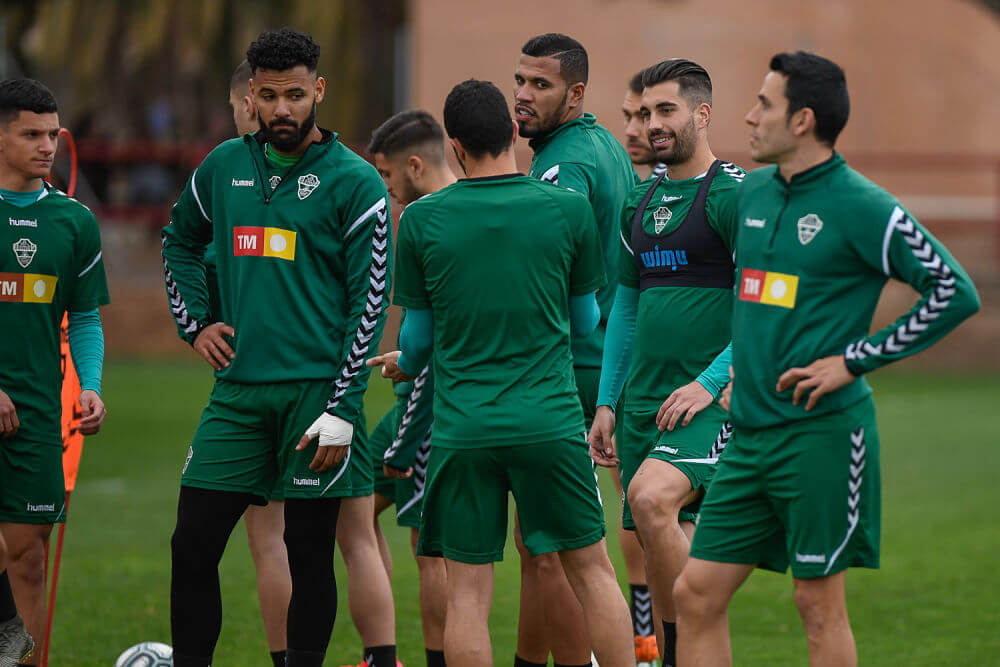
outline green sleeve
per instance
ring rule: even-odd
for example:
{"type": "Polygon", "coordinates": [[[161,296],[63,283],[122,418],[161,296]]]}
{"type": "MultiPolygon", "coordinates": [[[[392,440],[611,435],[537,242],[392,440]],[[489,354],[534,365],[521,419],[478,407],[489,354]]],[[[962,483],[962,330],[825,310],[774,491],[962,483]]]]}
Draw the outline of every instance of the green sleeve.
{"type": "Polygon", "coordinates": [[[420,218],[423,210],[421,205],[414,203],[406,208],[400,220],[396,260],[396,284],[394,298],[394,303],[403,307],[419,310],[432,308],[426,285],[419,243],[417,237],[420,231],[420,218]]]}
{"type": "Polygon", "coordinates": [[[547,170],[541,179],[583,195],[589,200],[593,190],[588,168],[582,164],[570,162],[563,162],[547,170]]]}
{"type": "Polygon", "coordinates": [[[714,188],[709,198],[709,224],[721,237],[730,253],[735,253],[737,232],[739,227],[738,220],[737,204],[739,189],[739,182],[729,182],[722,187],[714,188]]]}
{"type": "Polygon", "coordinates": [[[409,397],[396,434],[390,446],[384,453],[383,461],[387,466],[404,471],[413,466],[420,446],[427,436],[433,421],[433,377],[432,364],[427,364],[413,382],[413,388],[409,397]]]}
{"type": "Polygon", "coordinates": [[[630,367],[637,314],[639,294],[638,289],[620,285],[617,289],[613,306],[609,318],[604,344],[597,407],[604,405],[615,408],[619,401],[620,394],[625,383],[630,367]]]}
{"type": "Polygon", "coordinates": [[[193,343],[199,332],[214,321],[210,309],[204,260],[205,248],[212,239],[211,180],[204,162],[193,173],[180,197],[171,210],[170,223],[162,231],[162,254],[165,283],[170,306],[180,337],[189,343],[193,343]]]}
{"type": "Polygon", "coordinates": [[[344,288],[349,309],[345,321],[346,336],[339,354],[342,361],[326,407],[326,412],[352,422],[357,420],[370,371],[365,362],[376,353],[385,321],[391,287],[392,226],[387,194],[383,180],[372,170],[354,190],[343,218],[344,248],[346,267],[344,288]]]}
{"type": "Polygon", "coordinates": [[[577,231],[575,254],[571,269],[569,295],[575,296],[598,290],[606,285],[605,263],[602,251],[602,246],[593,212],[589,202],[582,197],[574,197],[569,213],[570,226],[577,231]]]}
{"type": "Polygon", "coordinates": [[[890,208],[881,208],[880,224],[871,224],[871,216],[862,216],[852,237],[857,253],[871,267],[914,288],[922,296],[911,309],[893,323],[877,332],[849,344],[844,352],[848,369],[856,375],[874,370],[886,364],[916,353],[934,344],[980,308],[980,302],[974,286],[968,275],[942,244],[896,203],[890,208]]]}
{"type": "Polygon", "coordinates": [[[696,378],[696,381],[712,394],[713,398],[718,398],[719,393],[723,390],[730,380],[729,370],[732,364],[732,341],[724,350],[720,352],[707,368],[696,378]]]}
{"type": "Polygon", "coordinates": [[[635,261],[634,252],[631,246],[632,218],[635,212],[635,207],[626,203],[622,209],[620,220],[619,238],[620,242],[620,256],[617,275],[618,283],[626,287],[638,289],[639,285],[639,276],[635,261]]]}
{"type": "Polygon", "coordinates": [[[78,312],[89,311],[110,302],[104,265],[99,226],[95,217],[90,211],[84,208],[85,215],[83,216],[76,241],[75,257],[76,265],[73,271],[74,278],[71,297],[66,310],[78,312]]]}

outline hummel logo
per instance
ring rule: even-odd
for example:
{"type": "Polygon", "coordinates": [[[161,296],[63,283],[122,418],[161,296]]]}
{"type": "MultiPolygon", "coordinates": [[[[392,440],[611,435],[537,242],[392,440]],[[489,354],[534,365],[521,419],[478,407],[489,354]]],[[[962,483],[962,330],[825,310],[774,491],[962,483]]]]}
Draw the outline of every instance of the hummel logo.
{"type": "Polygon", "coordinates": [[[662,445],[655,447],[653,451],[661,452],[673,455],[677,454],[679,450],[677,448],[673,448],[665,445],[662,445]]]}
{"type": "Polygon", "coordinates": [[[55,511],[55,504],[45,504],[35,505],[29,502],[30,503],[26,503],[26,511],[31,512],[51,512],[55,511]]]}
{"type": "Polygon", "coordinates": [[[238,179],[232,178],[232,187],[254,187],[254,179],[238,179]]]}
{"type": "Polygon", "coordinates": [[[680,200],[684,198],[681,196],[673,196],[663,195],[661,201],[665,203],[680,200]]]}
{"type": "Polygon", "coordinates": [[[766,219],[745,218],[745,225],[749,227],[758,228],[763,228],[766,223],[766,219]]]}
{"type": "Polygon", "coordinates": [[[826,563],[826,558],[825,554],[804,554],[796,553],[795,556],[796,561],[802,563],[826,563]]]}
{"type": "Polygon", "coordinates": [[[19,219],[9,218],[9,222],[10,226],[20,227],[23,226],[37,228],[37,220],[19,219]]]}
{"type": "Polygon", "coordinates": [[[320,480],[317,478],[299,478],[293,477],[293,485],[300,486],[313,486],[320,487],[320,480]]]}

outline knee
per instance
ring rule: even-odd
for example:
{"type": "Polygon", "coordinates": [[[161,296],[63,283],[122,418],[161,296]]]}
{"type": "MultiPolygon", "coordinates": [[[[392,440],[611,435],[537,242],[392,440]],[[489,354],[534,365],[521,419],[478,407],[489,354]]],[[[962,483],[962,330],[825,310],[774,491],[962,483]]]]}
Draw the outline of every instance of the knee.
{"type": "Polygon", "coordinates": [[[672,488],[670,484],[661,484],[650,478],[637,476],[628,487],[628,499],[632,514],[635,520],[643,523],[656,522],[662,522],[672,519],[676,521],[677,512],[684,492],[672,488]]]}
{"type": "Polygon", "coordinates": [[[673,599],[679,616],[684,616],[690,619],[707,618],[723,614],[725,610],[725,604],[717,600],[713,600],[707,589],[699,585],[685,570],[676,580],[673,589],[673,599]]]}
{"type": "Polygon", "coordinates": [[[248,544],[251,555],[255,563],[263,561],[267,561],[282,558],[285,551],[284,543],[282,534],[277,532],[253,530],[248,532],[248,544]]]}
{"type": "Polygon", "coordinates": [[[16,577],[20,581],[32,587],[43,587],[45,582],[45,555],[44,544],[40,539],[38,542],[10,554],[8,562],[8,568],[16,577]]]}
{"type": "Polygon", "coordinates": [[[562,570],[558,555],[555,553],[548,553],[537,556],[531,556],[525,550],[522,561],[522,567],[526,567],[530,570],[543,581],[552,581],[552,577],[559,576],[562,570]]]}
{"type": "Polygon", "coordinates": [[[815,587],[801,584],[797,582],[795,589],[794,600],[809,639],[823,633],[824,629],[840,619],[841,611],[828,598],[822,591],[815,587]]]}

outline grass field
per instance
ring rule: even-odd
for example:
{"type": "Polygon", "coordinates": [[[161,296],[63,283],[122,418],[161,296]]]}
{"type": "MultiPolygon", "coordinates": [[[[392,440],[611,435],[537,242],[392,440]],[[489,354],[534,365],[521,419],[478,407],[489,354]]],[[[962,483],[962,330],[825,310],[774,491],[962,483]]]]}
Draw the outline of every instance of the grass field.
{"type": "MultiPolygon", "coordinates": [[[[995,516],[1000,493],[1000,386],[995,375],[947,375],[886,371],[873,376],[882,442],[883,512],[882,571],[853,571],[848,578],[848,597],[862,665],[1000,665],[1000,523],[995,516]]],[[[110,666],[121,650],[143,640],[169,641],[169,538],[174,524],[179,475],[194,427],[212,384],[208,368],[200,365],[111,361],[105,369],[104,395],[109,414],[103,433],[88,440],[70,511],[49,664],[110,666]]],[[[805,642],[792,601],[791,578],[758,571],[736,597],[731,615],[735,662],[742,665],[805,665],[805,642]]],[[[222,562],[224,625],[214,664],[218,667],[270,665],[258,608],[253,568],[241,522],[222,562]]],[[[407,530],[397,528],[390,514],[383,523],[395,560],[394,585],[400,658],[410,667],[424,664],[418,609],[415,563],[410,555],[407,530]]],[[[517,554],[509,543],[508,558],[496,568],[496,590],[491,627],[497,665],[513,664],[519,584],[517,554]]],[[[342,602],[326,664],[340,665],[360,662],[361,643],[347,613],[343,564],[337,563],[342,602]]],[[[369,389],[367,413],[372,424],[393,401],[388,384],[378,378],[369,389]]],[[[614,525],[618,508],[610,481],[603,475],[609,525],[614,525]]],[[[609,540],[611,556],[624,583],[624,569],[613,530],[609,540]]]]}

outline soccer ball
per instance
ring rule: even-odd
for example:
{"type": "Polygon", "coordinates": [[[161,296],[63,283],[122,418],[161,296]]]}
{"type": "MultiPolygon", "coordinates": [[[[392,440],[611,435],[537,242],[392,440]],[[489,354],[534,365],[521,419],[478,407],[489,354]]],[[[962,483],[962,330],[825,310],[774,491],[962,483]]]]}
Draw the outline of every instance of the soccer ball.
{"type": "Polygon", "coordinates": [[[165,644],[157,642],[144,642],[129,648],[120,655],[115,663],[115,667],[173,667],[172,648],[165,644]]]}

